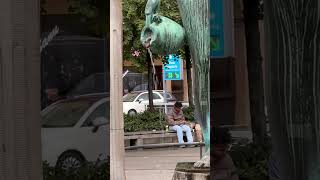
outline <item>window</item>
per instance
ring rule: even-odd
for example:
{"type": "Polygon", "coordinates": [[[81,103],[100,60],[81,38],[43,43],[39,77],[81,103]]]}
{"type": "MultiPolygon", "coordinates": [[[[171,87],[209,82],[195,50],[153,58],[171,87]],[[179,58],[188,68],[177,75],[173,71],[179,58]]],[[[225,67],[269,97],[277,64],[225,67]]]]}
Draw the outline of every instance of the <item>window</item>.
{"type": "Polygon", "coordinates": [[[138,101],[141,100],[145,100],[143,101],[149,100],[148,93],[144,93],[142,94],[138,97],[138,101]]]}
{"type": "MultiPolygon", "coordinates": [[[[142,99],[144,101],[148,101],[149,99],[148,93],[144,93],[140,95],[137,100],[138,101],[142,99]]],[[[157,93],[153,93],[153,99],[156,100],[161,99],[161,98],[157,93]]]]}
{"type": "Polygon", "coordinates": [[[153,98],[154,100],[161,99],[161,98],[158,94],[154,93],[153,94],[153,98]]]}
{"type": "Polygon", "coordinates": [[[128,93],[130,94],[126,94],[123,98],[123,102],[133,102],[138,95],[138,93],[128,93]]]}
{"type": "Polygon", "coordinates": [[[176,100],[174,96],[172,94],[168,93],[160,92],[160,93],[164,98],[165,94],[166,96],[167,101],[175,101],[176,100]]]}
{"type": "Polygon", "coordinates": [[[86,100],[82,100],[80,101],[67,101],[60,103],[56,104],[50,111],[43,115],[42,120],[43,118],[43,123],[42,127],[48,128],[51,127],[55,128],[62,127],[73,127],[80,119],[93,103],[92,101],[86,100]]]}
{"type": "Polygon", "coordinates": [[[108,103],[104,103],[100,105],[91,113],[87,119],[83,124],[82,127],[89,127],[93,126],[92,121],[96,119],[97,118],[101,117],[105,117],[107,119],[107,123],[109,123],[109,116],[110,108],[109,110],[110,105],[109,107],[109,101],[108,103]]]}

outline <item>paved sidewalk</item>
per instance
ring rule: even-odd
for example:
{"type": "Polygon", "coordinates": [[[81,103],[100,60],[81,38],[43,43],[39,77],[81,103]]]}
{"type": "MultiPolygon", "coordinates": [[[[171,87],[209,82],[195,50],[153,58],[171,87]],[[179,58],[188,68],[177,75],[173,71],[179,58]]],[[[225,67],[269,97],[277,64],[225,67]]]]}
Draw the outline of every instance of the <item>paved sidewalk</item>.
{"type": "Polygon", "coordinates": [[[148,149],[141,151],[133,150],[135,151],[126,151],[125,166],[126,180],[172,180],[173,175],[175,167],[178,162],[194,162],[200,159],[200,147],[195,147],[193,148],[166,148],[152,149],[148,149]]]}

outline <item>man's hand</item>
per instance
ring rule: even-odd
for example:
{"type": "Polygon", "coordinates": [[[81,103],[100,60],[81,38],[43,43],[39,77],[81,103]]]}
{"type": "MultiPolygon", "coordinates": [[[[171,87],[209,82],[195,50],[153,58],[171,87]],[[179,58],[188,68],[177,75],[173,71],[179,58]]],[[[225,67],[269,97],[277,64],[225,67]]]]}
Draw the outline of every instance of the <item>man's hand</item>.
{"type": "Polygon", "coordinates": [[[183,125],[187,123],[185,120],[179,119],[180,120],[176,120],[175,123],[177,125],[183,125]]]}

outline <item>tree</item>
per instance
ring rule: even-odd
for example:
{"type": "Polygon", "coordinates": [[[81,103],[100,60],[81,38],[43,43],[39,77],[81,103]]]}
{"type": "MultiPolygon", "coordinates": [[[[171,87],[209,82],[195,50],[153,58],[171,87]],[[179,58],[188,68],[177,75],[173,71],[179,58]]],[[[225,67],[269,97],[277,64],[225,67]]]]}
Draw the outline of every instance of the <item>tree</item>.
{"type": "MultiPolygon", "coordinates": [[[[123,0],[123,20],[124,24],[123,28],[124,38],[123,42],[124,54],[124,59],[128,60],[134,63],[141,71],[145,71],[147,67],[146,64],[146,50],[142,46],[140,40],[140,35],[145,23],[145,16],[144,11],[147,0],[123,0]]],[[[178,7],[176,1],[166,0],[161,0],[161,4],[160,9],[161,14],[170,18],[173,20],[182,24],[178,7]]],[[[156,58],[163,59],[157,55],[156,58]]]]}
{"type": "MultiPolygon", "coordinates": [[[[123,28],[124,34],[124,58],[132,62],[141,71],[148,70],[148,79],[149,99],[150,109],[153,109],[152,103],[153,101],[153,97],[151,93],[154,86],[152,77],[153,78],[151,74],[152,70],[151,62],[148,54],[146,50],[142,46],[140,40],[140,35],[145,23],[145,16],[144,11],[147,0],[123,0],[123,8],[124,24],[123,28]]],[[[176,1],[166,0],[162,0],[160,7],[160,14],[170,18],[171,19],[182,24],[182,20],[181,19],[179,10],[176,1]]],[[[166,58],[164,57],[156,56],[155,59],[161,59],[163,63],[166,63],[166,58]]],[[[179,51],[179,54],[183,55],[183,51],[179,51]]],[[[188,91],[191,92],[191,89],[188,91]]],[[[191,82],[190,85],[191,88],[191,82]]]]}
{"type": "Polygon", "coordinates": [[[103,37],[108,36],[109,32],[109,9],[109,1],[93,0],[67,0],[69,4],[69,11],[73,13],[78,14],[85,18],[88,23],[91,30],[94,35],[103,37]]]}
{"type": "Polygon", "coordinates": [[[192,80],[191,69],[192,65],[190,53],[189,47],[186,45],[185,44],[184,52],[185,52],[186,68],[187,73],[188,89],[188,96],[189,106],[193,108],[194,108],[193,100],[192,87],[192,80]]]}
{"type": "MultiPolygon", "coordinates": [[[[151,67],[148,65],[147,52],[142,46],[140,40],[140,35],[145,23],[145,16],[144,11],[147,0],[122,0],[123,4],[123,52],[124,50],[123,57],[126,60],[131,61],[140,72],[151,71],[151,67]]],[[[107,34],[109,33],[108,27],[108,23],[107,19],[109,16],[108,9],[109,1],[89,0],[68,0],[70,6],[69,10],[74,13],[79,14],[86,18],[92,26],[91,28],[96,35],[107,34]]],[[[182,22],[180,15],[179,9],[176,1],[166,0],[161,0],[160,14],[165,16],[181,24],[182,22]]],[[[165,63],[166,59],[156,55],[153,59],[161,59],[165,63]]],[[[180,56],[184,54],[183,50],[179,52],[180,56]]],[[[188,92],[192,92],[190,87],[188,92]]],[[[188,78],[191,88],[191,84],[188,78]]],[[[150,83],[152,80],[149,80],[150,83]]]]}
{"type": "Polygon", "coordinates": [[[260,38],[259,21],[262,17],[261,6],[262,8],[261,0],[243,0],[244,10],[244,14],[245,34],[246,38],[247,60],[247,64],[249,84],[250,111],[253,136],[253,142],[262,144],[265,142],[266,132],[266,121],[265,108],[264,89],[262,65],[262,60],[260,44],[260,38]]]}

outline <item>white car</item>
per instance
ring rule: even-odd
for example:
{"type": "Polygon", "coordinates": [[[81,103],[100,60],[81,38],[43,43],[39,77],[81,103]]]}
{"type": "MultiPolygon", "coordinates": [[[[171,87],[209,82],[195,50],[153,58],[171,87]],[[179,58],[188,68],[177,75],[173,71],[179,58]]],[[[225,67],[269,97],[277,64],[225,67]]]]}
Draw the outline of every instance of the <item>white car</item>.
{"type": "Polygon", "coordinates": [[[41,112],[42,118],[42,156],[43,160],[48,162],[52,166],[60,167],[64,169],[81,167],[79,166],[86,161],[91,162],[99,160],[105,160],[109,154],[109,137],[110,127],[109,114],[110,100],[104,96],[106,95],[98,95],[83,96],[66,100],[62,100],[49,106],[41,112]]]}
{"type": "MultiPolygon", "coordinates": [[[[149,104],[149,102],[148,91],[143,91],[141,92],[133,92],[126,94],[123,98],[123,113],[130,115],[135,115],[138,113],[144,112],[147,108],[149,104]]],[[[176,98],[170,93],[166,92],[165,94],[163,90],[154,90],[153,93],[153,102],[155,106],[159,108],[163,108],[165,105],[169,107],[173,106],[176,100],[176,98]],[[166,93],[167,103],[165,103],[165,99],[164,97],[166,93]]],[[[183,103],[182,102],[183,106],[188,106],[188,103],[183,103]]]]}

